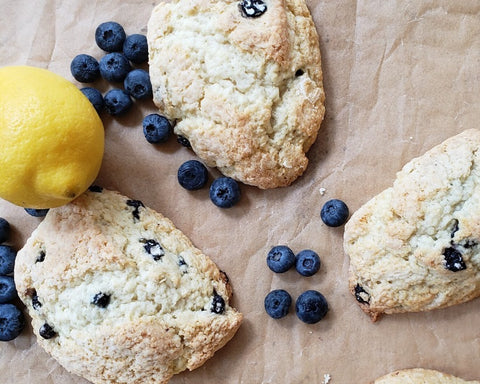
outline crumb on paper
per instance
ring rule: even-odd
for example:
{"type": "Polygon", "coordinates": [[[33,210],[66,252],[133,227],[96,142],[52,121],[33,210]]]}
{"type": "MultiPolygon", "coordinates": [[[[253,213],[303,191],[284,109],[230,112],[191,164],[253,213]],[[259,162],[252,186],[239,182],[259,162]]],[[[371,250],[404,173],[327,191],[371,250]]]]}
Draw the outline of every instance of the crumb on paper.
{"type": "Polygon", "coordinates": [[[322,196],[325,195],[326,191],[326,189],[322,187],[319,189],[319,191],[322,196]]]}
{"type": "Polygon", "coordinates": [[[330,374],[324,374],[324,379],[322,383],[323,384],[328,384],[330,382],[331,378],[330,374]]]}

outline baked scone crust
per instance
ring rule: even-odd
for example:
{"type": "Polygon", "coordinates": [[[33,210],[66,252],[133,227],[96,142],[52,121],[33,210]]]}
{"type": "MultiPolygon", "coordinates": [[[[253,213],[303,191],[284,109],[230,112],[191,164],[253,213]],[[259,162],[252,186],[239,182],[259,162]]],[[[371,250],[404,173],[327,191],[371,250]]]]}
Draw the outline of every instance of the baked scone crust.
{"type": "Polygon", "coordinates": [[[171,376],[186,369],[192,370],[200,366],[233,337],[242,320],[242,315],[228,304],[231,288],[225,274],[186,237],[171,221],[137,201],[108,190],[95,188],[63,207],[51,209],[43,221],[32,234],[23,249],[18,252],[15,268],[15,278],[18,292],[32,319],[33,330],[39,344],[69,371],[84,377],[94,383],[166,383],[171,376]],[[38,330],[47,323],[56,334],[50,339],[43,338],[38,330]],[[108,295],[107,305],[94,305],[96,294],[108,295]]]}
{"type": "Polygon", "coordinates": [[[176,122],[175,133],[188,139],[195,153],[209,166],[216,167],[225,175],[264,189],[290,185],[306,169],[308,160],[305,154],[316,139],[325,110],[319,41],[313,20],[304,0],[264,0],[268,10],[258,18],[249,18],[242,15],[238,0],[174,0],[160,2],[154,10],[148,23],[149,67],[155,103],[163,115],[176,122]]]}
{"type": "Polygon", "coordinates": [[[374,381],[372,384],[480,384],[478,381],[466,381],[457,377],[434,370],[419,368],[412,368],[410,369],[399,370],[386,375],[374,381]]]}
{"type": "Polygon", "coordinates": [[[398,174],[393,186],[380,193],[355,212],[345,226],[344,249],[350,260],[349,287],[361,308],[375,320],[383,313],[415,312],[441,308],[465,302],[480,295],[480,130],[470,129],[449,139],[405,165],[398,174]]]}

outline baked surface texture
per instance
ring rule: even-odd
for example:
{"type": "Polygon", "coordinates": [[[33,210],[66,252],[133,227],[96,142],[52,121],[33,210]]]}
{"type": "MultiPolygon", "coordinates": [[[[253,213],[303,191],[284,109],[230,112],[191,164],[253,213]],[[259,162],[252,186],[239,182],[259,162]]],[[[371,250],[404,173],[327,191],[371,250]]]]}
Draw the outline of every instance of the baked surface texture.
{"type": "Polygon", "coordinates": [[[146,207],[141,202],[101,188],[92,188],[68,205],[50,210],[18,254],[15,267],[15,277],[18,293],[27,308],[38,343],[69,371],[84,377],[94,383],[165,383],[175,374],[187,369],[191,370],[200,366],[232,338],[241,323],[242,315],[227,303],[232,292],[226,275],[165,217],[146,207]],[[51,327],[50,338],[45,339],[45,323],[51,327]]]}
{"type": "Polygon", "coordinates": [[[372,384],[480,384],[478,381],[466,381],[457,377],[437,371],[433,370],[418,368],[399,370],[386,375],[374,381],[372,384]]]}
{"type": "Polygon", "coordinates": [[[397,176],[392,187],[385,190],[357,210],[346,224],[344,236],[344,249],[350,260],[350,290],[363,310],[375,320],[383,313],[417,312],[446,307],[465,302],[480,295],[480,130],[470,129],[450,138],[404,166],[397,176]]]}
{"type": "Polygon", "coordinates": [[[319,41],[313,20],[304,0],[265,0],[266,11],[258,17],[244,17],[240,0],[174,0],[157,4],[148,23],[149,68],[155,102],[161,113],[176,123],[174,132],[188,139],[195,153],[209,166],[216,167],[225,175],[262,189],[287,186],[303,173],[309,161],[305,155],[316,139],[325,110],[319,41]]]}

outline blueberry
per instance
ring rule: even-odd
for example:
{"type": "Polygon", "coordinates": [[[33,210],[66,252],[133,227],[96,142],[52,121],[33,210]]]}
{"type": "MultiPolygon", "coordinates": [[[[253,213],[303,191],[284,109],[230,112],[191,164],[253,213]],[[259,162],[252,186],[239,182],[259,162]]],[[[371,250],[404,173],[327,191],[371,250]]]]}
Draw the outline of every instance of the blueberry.
{"type": "Polygon", "coordinates": [[[57,335],[57,334],[55,331],[48,323],[45,323],[40,327],[39,332],[40,336],[45,339],[50,339],[57,335]]]}
{"type": "Polygon", "coordinates": [[[15,305],[11,304],[0,304],[0,341],[10,341],[14,339],[21,333],[25,326],[25,319],[23,314],[15,305]]]}
{"type": "Polygon", "coordinates": [[[130,199],[126,201],[127,206],[132,207],[134,208],[132,212],[133,218],[139,220],[140,218],[140,207],[145,208],[145,207],[142,201],[138,200],[132,200],[130,199]]]}
{"type": "Polygon", "coordinates": [[[89,55],[85,54],[81,54],[76,56],[72,61],[70,67],[71,72],[74,78],[78,81],[84,83],[90,83],[96,81],[100,76],[99,63],[95,58],[89,55]]]}
{"type": "Polygon", "coordinates": [[[292,301],[290,294],[284,290],[280,289],[271,291],[264,299],[264,304],[265,310],[269,316],[275,319],[279,319],[287,315],[289,311],[292,301]]]}
{"type": "Polygon", "coordinates": [[[240,199],[240,190],[238,184],[234,179],[227,177],[220,177],[213,181],[212,185],[210,187],[209,195],[212,202],[217,206],[221,208],[229,208],[236,204],[240,199]]]}
{"type": "Polygon", "coordinates": [[[102,193],[103,191],[103,187],[96,185],[92,185],[87,189],[90,191],[96,193],[102,193]]]}
{"type": "Polygon", "coordinates": [[[37,256],[35,263],[36,261],[36,263],[40,262],[44,262],[46,256],[46,252],[43,250],[41,250],[37,256]]]}
{"type": "Polygon", "coordinates": [[[95,35],[95,40],[98,46],[103,50],[109,52],[117,52],[121,51],[126,38],[126,34],[123,27],[117,22],[109,21],[101,24],[96,28],[95,35]]]}
{"type": "Polygon", "coordinates": [[[177,174],[177,178],[180,185],[184,188],[188,190],[196,190],[200,189],[205,186],[208,180],[208,173],[207,169],[200,161],[194,160],[190,160],[183,163],[179,168],[177,174]]]}
{"type": "Polygon", "coordinates": [[[170,123],[167,118],[158,114],[148,114],[143,120],[143,132],[145,137],[148,142],[153,144],[166,142],[170,134],[172,128],[170,123]]]}
{"type": "Polygon", "coordinates": [[[337,199],[333,199],[326,202],[323,206],[321,210],[321,218],[324,223],[328,226],[333,227],[337,227],[343,225],[347,221],[349,214],[349,210],[347,206],[343,201],[337,199]]]}
{"type": "Polygon", "coordinates": [[[111,295],[102,292],[98,292],[100,293],[95,294],[93,298],[92,299],[91,304],[93,304],[101,308],[106,308],[109,304],[111,295]]]}
{"type": "Polygon", "coordinates": [[[453,272],[457,272],[463,270],[465,270],[467,267],[463,259],[462,255],[459,251],[452,247],[448,247],[450,248],[446,248],[443,252],[443,255],[445,259],[445,268],[453,272]]]}
{"type": "Polygon", "coordinates": [[[10,227],[9,223],[6,219],[2,218],[0,218],[0,243],[7,241],[10,235],[10,227]]]}
{"type": "Polygon", "coordinates": [[[127,74],[124,81],[124,87],[127,92],[133,97],[140,100],[152,97],[152,86],[150,81],[150,77],[147,71],[140,69],[134,69],[127,74]]]}
{"type": "Polygon", "coordinates": [[[308,324],[312,324],[316,323],[322,319],[327,313],[329,309],[328,304],[324,296],[320,292],[312,290],[307,290],[298,297],[296,301],[295,308],[297,316],[300,320],[308,324]]]}
{"type": "Polygon", "coordinates": [[[26,212],[30,215],[34,217],[42,217],[46,216],[49,210],[50,209],[40,209],[28,208],[24,208],[26,212]]]}
{"type": "Polygon", "coordinates": [[[105,104],[103,97],[101,93],[98,89],[90,87],[85,87],[80,89],[81,92],[87,97],[90,102],[94,107],[99,115],[104,108],[105,104]]]}
{"type": "Polygon", "coordinates": [[[249,17],[254,18],[258,17],[262,15],[266,12],[267,8],[265,1],[261,0],[242,0],[239,5],[241,12],[244,17],[249,17]]]}
{"type": "Polygon", "coordinates": [[[210,310],[213,313],[217,314],[221,314],[224,312],[225,308],[225,302],[223,298],[214,290],[214,295],[210,310]]]}
{"type": "Polygon", "coordinates": [[[141,239],[140,241],[145,243],[144,248],[147,253],[152,256],[152,257],[154,261],[158,261],[162,259],[162,258],[165,254],[165,252],[163,248],[158,241],[157,241],[153,239],[141,239]]]}
{"type": "Polygon", "coordinates": [[[127,58],[121,53],[114,52],[104,55],[100,60],[100,73],[102,77],[106,80],[110,82],[123,82],[129,72],[130,72],[131,68],[130,64],[127,58]]]}
{"type": "Polygon", "coordinates": [[[295,260],[296,270],[303,276],[309,277],[313,275],[320,269],[321,263],[320,259],[317,253],[311,250],[303,250],[296,255],[295,260]]]}
{"type": "Polygon", "coordinates": [[[0,275],[7,275],[13,273],[16,255],[16,251],[11,247],[7,245],[0,245],[0,275]]]}
{"type": "Polygon", "coordinates": [[[133,103],[128,93],[121,89],[115,88],[110,90],[105,94],[104,98],[105,102],[105,106],[108,113],[114,116],[121,115],[125,113],[129,110],[133,103]]]}
{"type": "Polygon", "coordinates": [[[295,255],[292,250],[288,247],[283,245],[279,245],[272,248],[269,252],[266,259],[268,267],[274,272],[279,273],[283,273],[290,269],[295,263],[295,255]]]}
{"type": "Polygon", "coordinates": [[[179,135],[177,137],[177,142],[183,146],[187,148],[191,148],[191,144],[189,140],[186,137],[179,135]]]}
{"type": "Polygon", "coordinates": [[[13,277],[9,276],[0,276],[0,303],[5,303],[9,302],[13,300],[17,297],[17,294],[13,277]]]}
{"type": "Polygon", "coordinates": [[[127,37],[123,45],[123,51],[126,57],[132,62],[136,64],[140,64],[146,62],[148,59],[148,46],[147,39],[145,35],[137,34],[133,34],[127,37]]]}

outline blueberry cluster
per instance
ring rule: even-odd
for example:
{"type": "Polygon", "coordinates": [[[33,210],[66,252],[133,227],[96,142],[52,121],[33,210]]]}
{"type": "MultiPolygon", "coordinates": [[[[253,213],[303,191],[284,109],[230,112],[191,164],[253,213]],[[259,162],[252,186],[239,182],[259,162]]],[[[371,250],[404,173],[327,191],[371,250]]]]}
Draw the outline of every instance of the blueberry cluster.
{"type": "MultiPolygon", "coordinates": [[[[235,205],[240,199],[241,194],[239,184],[233,179],[229,177],[219,177],[212,182],[209,189],[209,196],[214,205],[221,208],[229,208],[235,205]]],[[[184,188],[191,191],[197,190],[202,188],[208,183],[208,171],[204,164],[197,160],[188,160],[179,167],[177,174],[177,178],[180,185],[184,188]]]]}
{"type": "MultiPolygon", "coordinates": [[[[274,273],[284,273],[294,266],[299,274],[306,277],[312,276],[320,269],[321,263],[320,259],[317,253],[309,249],[303,250],[296,255],[288,246],[282,245],[272,247],[267,256],[267,265],[274,273]]],[[[298,318],[302,321],[308,324],[314,324],[321,320],[327,313],[329,308],[326,299],[320,292],[313,290],[307,290],[298,297],[295,303],[295,311],[298,318]]],[[[275,319],[279,319],[286,316],[289,312],[292,303],[292,299],[289,293],[282,289],[272,290],[265,298],[264,303],[265,309],[268,315],[275,319]]]]}
{"type": "Polygon", "coordinates": [[[0,218],[0,243],[2,243],[0,246],[0,341],[10,341],[14,339],[21,333],[25,326],[25,318],[22,312],[13,302],[18,298],[13,276],[16,253],[12,247],[3,244],[4,242],[8,241],[10,234],[10,226],[7,220],[0,218]]]}
{"type": "Polygon", "coordinates": [[[96,28],[95,39],[97,46],[107,53],[99,61],[91,55],[79,54],[72,60],[70,68],[74,78],[81,83],[91,83],[101,78],[111,83],[123,83],[123,88],[118,86],[111,89],[103,95],[99,90],[93,87],[85,87],[80,89],[90,101],[99,114],[105,109],[110,115],[117,116],[126,113],[133,104],[132,98],[138,100],[144,100],[152,97],[152,87],[148,72],[140,68],[134,68],[133,65],[139,65],[148,61],[148,46],[146,36],[141,34],[134,34],[127,36],[123,27],[118,23],[110,21],[101,24],[96,28]]]}

